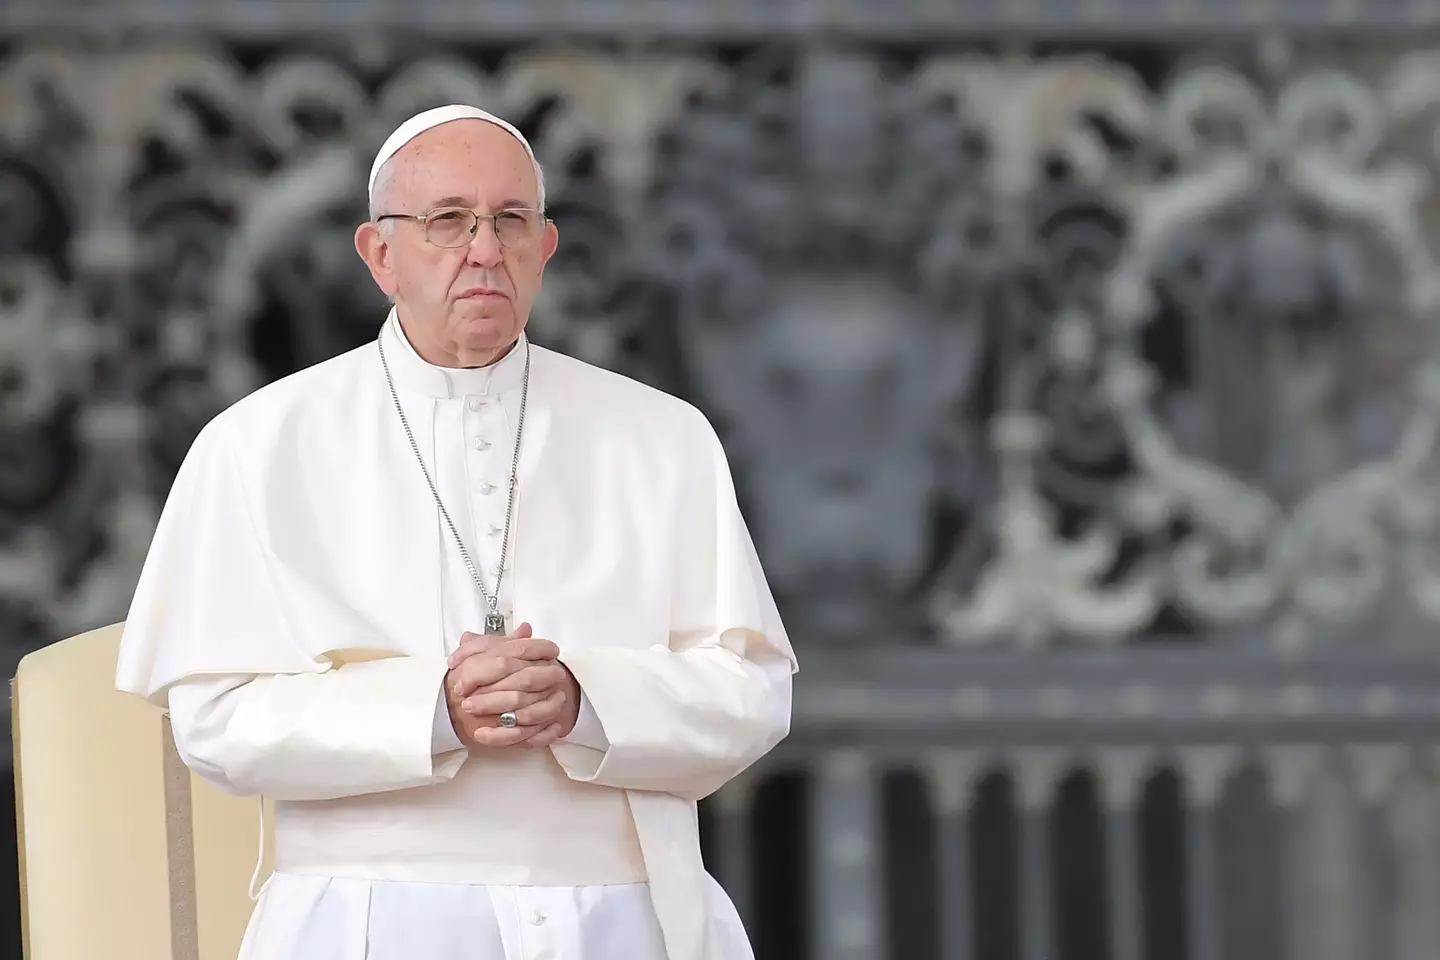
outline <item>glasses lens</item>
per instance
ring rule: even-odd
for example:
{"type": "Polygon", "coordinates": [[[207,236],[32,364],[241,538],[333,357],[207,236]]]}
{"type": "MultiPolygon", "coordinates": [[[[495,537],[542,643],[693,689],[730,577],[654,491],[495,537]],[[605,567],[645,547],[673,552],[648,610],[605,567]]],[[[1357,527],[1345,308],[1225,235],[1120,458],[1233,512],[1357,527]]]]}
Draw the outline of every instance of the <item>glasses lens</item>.
{"type": "Polygon", "coordinates": [[[506,247],[523,247],[531,243],[538,237],[540,221],[539,214],[531,211],[521,210],[507,210],[497,214],[495,221],[495,228],[500,241],[506,247]]]}
{"type": "Polygon", "coordinates": [[[455,210],[447,210],[434,213],[426,220],[426,236],[431,243],[443,247],[452,247],[465,245],[473,238],[477,219],[471,211],[455,210]]]}

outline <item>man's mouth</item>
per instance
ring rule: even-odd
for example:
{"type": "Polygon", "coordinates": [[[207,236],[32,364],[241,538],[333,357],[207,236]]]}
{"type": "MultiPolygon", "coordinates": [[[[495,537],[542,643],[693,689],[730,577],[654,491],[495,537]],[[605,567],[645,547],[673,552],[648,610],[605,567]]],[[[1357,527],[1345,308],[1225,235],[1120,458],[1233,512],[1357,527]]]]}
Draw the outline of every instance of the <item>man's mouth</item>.
{"type": "Polygon", "coordinates": [[[481,286],[467,289],[460,294],[460,299],[475,299],[504,298],[507,296],[503,292],[495,288],[481,286]]]}

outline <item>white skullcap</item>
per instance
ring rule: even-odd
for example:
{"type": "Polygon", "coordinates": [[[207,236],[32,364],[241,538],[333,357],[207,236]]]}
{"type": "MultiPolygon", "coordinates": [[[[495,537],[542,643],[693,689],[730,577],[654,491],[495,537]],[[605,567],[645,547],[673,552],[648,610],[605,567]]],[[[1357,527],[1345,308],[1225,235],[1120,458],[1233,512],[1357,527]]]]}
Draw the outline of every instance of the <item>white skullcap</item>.
{"type": "Polygon", "coordinates": [[[501,118],[473,106],[452,104],[423,111],[402,123],[386,140],[377,153],[371,168],[368,184],[368,193],[372,201],[376,181],[380,170],[388,160],[411,140],[427,130],[445,123],[462,119],[478,119],[495,125],[505,130],[521,144],[530,159],[536,177],[539,207],[543,210],[545,206],[545,187],[541,168],[529,143],[516,127],[501,118]]]}

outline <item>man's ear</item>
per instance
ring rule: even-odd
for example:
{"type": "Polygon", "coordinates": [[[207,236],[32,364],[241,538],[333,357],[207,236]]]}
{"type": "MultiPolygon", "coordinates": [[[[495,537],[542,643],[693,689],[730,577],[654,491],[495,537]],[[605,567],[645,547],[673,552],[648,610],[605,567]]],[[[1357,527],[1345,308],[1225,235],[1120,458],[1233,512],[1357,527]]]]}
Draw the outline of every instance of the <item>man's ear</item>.
{"type": "Polygon", "coordinates": [[[546,223],[546,228],[541,248],[541,267],[547,264],[558,248],[558,229],[552,220],[546,223]]]}
{"type": "Polygon", "coordinates": [[[376,284],[387,297],[393,297],[397,291],[397,285],[393,272],[388,244],[380,224],[369,220],[357,226],[354,241],[357,252],[368,268],[376,284]]]}

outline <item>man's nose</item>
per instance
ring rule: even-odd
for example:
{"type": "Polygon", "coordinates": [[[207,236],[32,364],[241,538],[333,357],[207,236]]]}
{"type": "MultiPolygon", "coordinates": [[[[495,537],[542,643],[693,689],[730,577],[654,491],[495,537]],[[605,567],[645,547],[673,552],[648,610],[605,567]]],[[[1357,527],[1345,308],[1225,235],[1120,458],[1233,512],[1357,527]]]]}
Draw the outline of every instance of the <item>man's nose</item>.
{"type": "Polygon", "coordinates": [[[490,267],[497,266],[503,261],[503,249],[500,244],[492,221],[481,220],[477,223],[475,235],[467,248],[467,258],[473,265],[490,267]]]}

